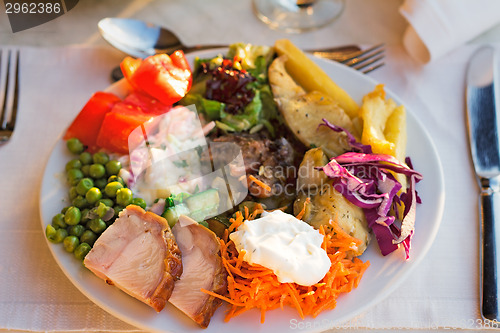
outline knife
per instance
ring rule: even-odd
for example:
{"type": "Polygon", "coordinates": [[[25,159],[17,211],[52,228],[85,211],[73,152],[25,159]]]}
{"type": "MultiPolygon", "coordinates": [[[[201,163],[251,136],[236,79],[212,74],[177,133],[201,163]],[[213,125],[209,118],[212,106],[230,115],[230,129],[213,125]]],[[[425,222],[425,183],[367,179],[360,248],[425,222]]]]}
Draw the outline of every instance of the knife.
{"type": "Polygon", "coordinates": [[[484,319],[499,321],[500,261],[500,144],[498,131],[500,114],[497,110],[500,105],[497,101],[500,96],[497,68],[496,52],[492,47],[486,46],[479,49],[473,54],[468,65],[466,81],[466,110],[471,154],[480,189],[479,207],[480,227],[480,287],[481,313],[484,319]]]}

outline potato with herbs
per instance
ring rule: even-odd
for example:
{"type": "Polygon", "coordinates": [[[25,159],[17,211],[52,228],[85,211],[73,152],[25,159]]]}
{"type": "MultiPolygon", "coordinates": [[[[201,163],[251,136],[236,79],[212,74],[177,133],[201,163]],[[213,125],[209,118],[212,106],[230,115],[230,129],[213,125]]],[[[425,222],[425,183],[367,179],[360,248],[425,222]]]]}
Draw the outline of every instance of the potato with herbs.
{"type": "Polygon", "coordinates": [[[301,142],[307,147],[322,147],[329,157],[336,156],[341,154],[351,149],[346,134],[334,132],[330,129],[324,126],[317,127],[323,122],[323,118],[334,124],[347,130],[356,137],[359,138],[359,132],[354,123],[337,102],[323,93],[318,91],[307,92],[290,76],[285,67],[286,59],[287,56],[280,56],[273,61],[269,68],[269,80],[276,103],[286,123],[290,129],[301,142]]]}
{"type": "Polygon", "coordinates": [[[336,221],[343,230],[350,235],[362,241],[360,245],[353,244],[352,248],[352,252],[354,256],[360,255],[366,250],[371,238],[365,215],[363,209],[355,205],[349,201],[339,192],[332,185],[332,180],[327,177],[324,172],[316,169],[328,163],[328,159],[324,152],[319,148],[315,148],[306,152],[299,168],[297,184],[298,194],[293,208],[295,216],[303,209],[305,204],[305,213],[301,219],[318,229],[321,225],[328,228],[331,219],[336,221]],[[310,203],[304,203],[308,198],[310,199],[310,203]]]}
{"type": "Polygon", "coordinates": [[[294,45],[290,40],[286,39],[276,40],[274,45],[274,49],[279,56],[286,55],[286,70],[291,76],[306,92],[315,91],[321,92],[325,96],[329,97],[338,103],[338,104],[346,113],[352,119],[357,118],[359,111],[359,106],[351,97],[347,92],[340,87],[312,60],[301,50],[294,45]]]}

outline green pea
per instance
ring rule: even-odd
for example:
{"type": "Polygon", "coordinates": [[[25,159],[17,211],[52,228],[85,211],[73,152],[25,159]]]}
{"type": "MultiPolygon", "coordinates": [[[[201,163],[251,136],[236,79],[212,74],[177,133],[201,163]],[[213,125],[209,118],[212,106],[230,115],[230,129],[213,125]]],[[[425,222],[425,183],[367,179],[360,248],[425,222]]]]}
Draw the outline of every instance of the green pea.
{"type": "Polygon", "coordinates": [[[84,208],[81,212],[82,218],[80,223],[83,224],[85,224],[83,223],[89,220],[89,218],[87,216],[88,213],[90,209],[88,208],[84,208]]]}
{"type": "Polygon", "coordinates": [[[89,165],[93,163],[93,159],[91,154],[88,152],[82,152],[79,156],[79,160],[81,161],[82,165],[89,165]]]}
{"type": "Polygon", "coordinates": [[[106,172],[105,167],[101,164],[91,164],[89,170],[89,174],[92,178],[96,179],[104,177],[106,172]]]}
{"type": "Polygon", "coordinates": [[[89,206],[89,203],[86,198],[80,195],[77,196],[77,197],[72,200],[72,206],[74,206],[80,209],[83,209],[89,206]]]}
{"type": "Polygon", "coordinates": [[[78,225],[73,225],[68,227],[68,231],[69,235],[76,236],[76,237],[80,237],[83,233],[85,231],[85,227],[82,225],[80,224],[76,224],[78,225]]]}
{"type": "Polygon", "coordinates": [[[83,165],[81,168],[81,170],[85,177],[91,176],[90,175],[90,165],[83,165]]]}
{"type": "Polygon", "coordinates": [[[90,178],[84,178],[80,180],[76,186],[76,192],[80,195],[84,196],[94,185],[94,183],[92,179],[90,178]]]}
{"type": "Polygon", "coordinates": [[[69,184],[73,186],[75,185],[84,177],[83,172],[79,169],[69,169],[71,170],[67,171],[67,180],[69,184]]]}
{"type": "Polygon", "coordinates": [[[115,175],[112,175],[108,178],[107,183],[116,182],[118,182],[124,186],[122,187],[126,187],[125,184],[124,180],[119,176],[115,175]]]}
{"type": "Polygon", "coordinates": [[[147,205],[144,199],[140,198],[133,198],[131,204],[136,205],[142,208],[142,209],[146,209],[147,205]]]}
{"type": "Polygon", "coordinates": [[[69,196],[70,200],[72,200],[78,196],[79,195],[76,189],[76,186],[72,186],[69,190],[69,196]]]}
{"type": "Polygon", "coordinates": [[[92,157],[95,164],[99,164],[104,165],[109,161],[109,157],[106,153],[102,152],[96,152],[98,153],[94,153],[92,157]]]}
{"type": "Polygon", "coordinates": [[[67,207],[64,207],[61,211],[62,215],[63,213],[64,215],[70,206],[65,206],[67,207]]]}
{"type": "Polygon", "coordinates": [[[109,160],[105,165],[106,171],[108,176],[117,175],[121,169],[121,162],[120,162],[116,160],[109,160]]]}
{"type": "Polygon", "coordinates": [[[112,200],[108,198],[103,198],[99,200],[96,204],[98,204],[102,203],[108,207],[112,207],[114,204],[113,200],[112,200]]]}
{"type": "Polygon", "coordinates": [[[76,138],[72,138],[68,140],[67,140],[66,144],[69,151],[74,154],[79,154],[83,152],[84,148],[84,146],[80,140],[76,138]]]}
{"type": "Polygon", "coordinates": [[[79,208],[74,206],[70,206],[72,207],[69,207],[64,216],[64,222],[69,225],[74,225],[78,224],[81,220],[81,212],[79,208]]]}
{"type": "Polygon", "coordinates": [[[101,218],[103,218],[108,212],[108,211],[113,209],[112,207],[108,206],[101,202],[97,207],[96,210],[97,215],[101,218]]]}
{"type": "Polygon", "coordinates": [[[116,193],[116,202],[117,204],[125,207],[130,204],[133,198],[133,194],[131,190],[127,188],[120,188],[116,193]]]}
{"type": "Polygon", "coordinates": [[[99,188],[95,187],[92,187],[92,188],[88,190],[85,196],[85,197],[89,203],[90,204],[94,204],[99,200],[102,198],[102,194],[99,188]]]}
{"type": "Polygon", "coordinates": [[[76,248],[74,251],[74,255],[76,259],[81,260],[83,260],[88,253],[90,252],[91,248],[91,246],[87,243],[80,243],[76,248]]]}
{"type": "Polygon", "coordinates": [[[106,178],[99,178],[94,181],[94,186],[98,188],[103,191],[107,183],[106,178]]]}
{"type": "Polygon", "coordinates": [[[115,212],[115,217],[118,217],[119,213],[124,209],[124,207],[119,205],[115,205],[113,208],[115,212]]]}
{"type": "Polygon", "coordinates": [[[52,226],[57,229],[60,228],[66,228],[67,226],[67,225],[64,220],[64,217],[65,215],[61,213],[57,213],[52,219],[52,226]]]}
{"type": "Polygon", "coordinates": [[[82,165],[81,161],[78,159],[73,159],[69,161],[68,161],[65,166],[65,170],[68,171],[72,169],[81,169],[82,165]]]}
{"type": "Polygon", "coordinates": [[[46,236],[49,241],[54,242],[54,240],[56,236],[57,231],[55,227],[51,225],[47,225],[45,232],[46,236]]]}
{"type": "Polygon", "coordinates": [[[109,197],[112,198],[116,197],[117,191],[125,187],[120,183],[121,182],[115,181],[107,184],[104,189],[105,194],[109,197]]]}
{"type": "Polygon", "coordinates": [[[95,218],[95,219],[90,220],[88,225],[91,230],[95,233],[97,234],[102,232],[106,229],[107,225],[106,224],[103,220],[99,218],[95,218]]]}
{"type": "Polygon", "coordinates": [[[54,243],[60,243],[68,236],[68,232],[66,229],[62,228],[58,229],[57,228],[55,235],[51,235],[52,239],[49,238],[50,241],[54,243]]]}
{"type": "Polygon", "coordinates": [[[85,230],[81,236],[80,237],[80,242],[89,244],[91,246],[94,244],[97,239],[97,235],[91,230],[85,230]]]}
{"type": "Polygon", "coordinates": [[[64,238],[63,243],[64,249],[68,252],[72,253],[79,244],[79,238],[75,236],[71,235],[68,235],[68,236],[64,238]]]}

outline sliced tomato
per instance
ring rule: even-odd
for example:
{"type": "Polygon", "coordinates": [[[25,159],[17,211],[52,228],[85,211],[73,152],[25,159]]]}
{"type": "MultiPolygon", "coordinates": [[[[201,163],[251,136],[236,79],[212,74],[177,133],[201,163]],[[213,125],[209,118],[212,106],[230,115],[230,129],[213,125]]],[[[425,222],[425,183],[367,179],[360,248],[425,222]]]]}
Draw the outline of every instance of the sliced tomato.
{"type": "Polygon", "coordinates": [[[182,51],[176,51],[170,57],[166,54],[157,54],[144,59],[132,74],[129,80],[132,86],[137,88],[167,105],[170,105],[180,100],[190,89],[192,82],[192,74],[187,61],[182,51]]]}
{"type": "Polygon", "coordinates": [[[98,135],[97,138],[97,145],[100,147],[110,151],[122,154],[128,154],[129,150],[128,139],[131,132],[138,127],[151,120],[153,117],[137,111],[137,109],[126,103],[121,102],[116,104],[111,111],[105,117],[98,135]]]}
{"type": "Polygon", "coordinates": [[[130,79],[132,75],[140,65],[142,63],[142,59],[138,58],[133,58],[128,56],[124,58],[120,64],[120,67],[123,74],[126,79],[130,81],[130,79]]]}
{"type": "Polygon", "coordinates": [[[187,60],[183,51],[179,50],[171,54],[170,57],[174,65],[182,69],[191,71],[189,64],[187,60]]]}
{"type": "Polygon", "coordinates": [[[157,115],[163,114],[167,112],[171,109],[172,105],[167,105],[148,95],[140,91],[136,91],[131,93],[125,98],[124,102],[130,104],[139,108],[141,112],[148,114],[157,115]]]}
{"type": "Polygon", "coordinates": [[[112,108],[116,103],[120,102],[120,98],[111,93],[103,92],[95,92],[73,121],[66,131],[64,137],[65,140],[75,137],[79,139],[90,151],[94,151],[96,148],[96,140],[100,130],[100,128],[105,116],[112,108]]]}
{"type": "Polygon", "coordinates": [[[146,135],[155,128],[156,124],[154,118],[171,110],[171,105],[166,105],[151,97],[141,92],[133,92],[122,101],[114,105],[112,109],[105,117],[97,138],[97,145],[100,147],[116,153],[125,154],[129,153],[129,149],[133,149],[148,136],[146,135]]]}

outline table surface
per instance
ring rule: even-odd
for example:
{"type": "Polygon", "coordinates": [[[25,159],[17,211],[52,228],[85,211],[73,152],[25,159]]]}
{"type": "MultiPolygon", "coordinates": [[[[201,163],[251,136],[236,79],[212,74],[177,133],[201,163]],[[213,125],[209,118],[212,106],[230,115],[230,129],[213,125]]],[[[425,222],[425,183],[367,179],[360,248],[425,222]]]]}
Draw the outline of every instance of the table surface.
{"type": "MultiPolygon", "coordinates": [[[[349,0],[341,17],[334,23],[317,31],[300,34],[289,34],[270,29],[252,14],[250,0],[215,0],[209,1],[193,0],[174,1],[170,0],[81,0],[74,9],[54,20],[24,31],[12,33],[8,19],[2,7],[0,14],[0,45],[15,45],[45,48],[77,45],[110,47],[101,37],[97,29],[97,23],[101,18],[114,16],[139,18],[163,25],[176,31],[186,44],[207,43],[230,43],[236,41],[242,41],[258,44],[272,44],[276,39],[289,38],[297,45],[303,48],[322,47],[347,44],[373,45],[383,42],[390,47],[401,48],[401,41],[407,23],[398,12],[403,0],[349,0]]],[[[475,44],[500,42],[500,24],[469,42],[475,44]]],[[[8,329],[7,323],[0,322],[0,330],[8,329]]],[[[0,178],[3,183],[7,176],[2,174],[0,178]]],[[[122,54],[118,52],[114,56],[118,59],[122,54]]],[[[0,294],[0,302],[6,302],[0,294]]],[[[0,223],[6,222],[1,215],[0,223]]],[[[353,330],[346,328],[345,333],[353,330]]]]}

